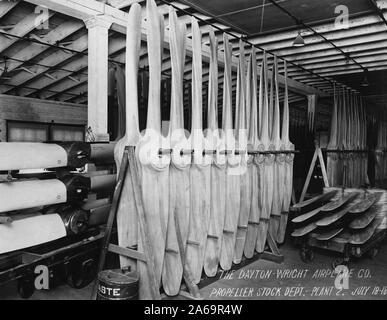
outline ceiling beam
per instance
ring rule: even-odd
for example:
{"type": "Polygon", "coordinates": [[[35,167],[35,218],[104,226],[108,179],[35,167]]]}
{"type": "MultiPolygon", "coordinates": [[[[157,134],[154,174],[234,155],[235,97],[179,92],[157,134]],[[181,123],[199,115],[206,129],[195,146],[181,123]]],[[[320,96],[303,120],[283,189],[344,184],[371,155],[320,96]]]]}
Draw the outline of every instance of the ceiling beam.
{"type": "Polygon", "coordinates": [[[88,91],[88,84],[86,83],[81,85],[80,85],[76,88],[71,88],[71,92],[63,91],[55,95],[55,99],[62,101],[66,98],[63,97],[70,95],[74,97],[75,97],[88,91]]]}
{"type": "MultiPolygon", "coordinates": [[[[325,49],[319,51],[300,53],[294,52],[290,50],[287,54],[281,56],[285,58],[289,61],[292,61],[296,63],[311,59],[316,59],[316,58],[336,56],[339,55],[335,49],[325,49]]],[[[350,53],[361,52],[371,50],[375,50],[387,47],[387,39],[373,41],[361,44],[344,46],[342,47],[346,52],[350,53]]],[[[271,56],[269,61],[273,60],[271,56]]],[[[257,55],[261,56],[260,54],[257,55]]]]}
{"type": "MultiPolygon", "coordinates": [[[[8,37],[1,33],[0,34],[1,41],[0,42],[0,54],[14,44],[20,40],[18,37],[23,37],[35,29],[36,29],[37,25],[36,21],[37,15],[33,12],[32,12],[22,19],[15,25],[7,33],[14,35],[15,37],[12,36],[8,37]]],[[[54,15],[54,11],[50,11],[46,19],[50,18],[54,15]]]]}
{"type": "MultiPolygon", "coordinates": [[[[317,56],[313,58],[301,60],[297,59],[296,61],[304,66],[309,67],[307,66],[313,65],[317,63],[324,62],[342,61],[344,60],[341,54],[337,54],[333,55],[325,55],[317,56]]],[[[374,56],[380,54],[385,53],[387,52],[387,48],[385,47],[376,47],[378,48],[373,48],[365,50],[355,51],[353,52],[352,56],[357,58],[374,56]]],[[[297,67],[292,66],[288,66],[288,70],[294,69],[297,67]]]]}
{"type": "MultiPolygon", "coordinates": [[[[363,70],[359,67],[354,65],[353,66],[349,66],[346,68],[332,68],[332,70],[327,70],[320,73],[324,75],[325,76],[334,76],[343,74],[354,73],[361,73],[362,71],[363,70]]],[[[385,62],[376,62],[378,63],[374,63],[366,64],[368,71],[385,70],[387,69],[387,63],[385,62]]],[[[299,80],[305,78],[305,76],[296,76],[298,77],[294,77],[299,80]]]]}
{"type": "Polygon", "coordinates": [[[107,0],[107,4],[111,6],[119,9],[123,8],[128,7],[135,3],[140,3],[146,1],[144,0],[107,0]]]}
{"type": "Polygon", "coordinates": [[[379,8],[379,9],[383,10],[387,10],[387,0],[376,0],[376,3],[379,8]]]}
{"type": "Polygon", "coordinates": [[[20,1],[16,0],[14,1],[0,1],[0,19],[4,17],[5,15],[15,7],[17,6],[20,1]]]}
{"type": "MultiPolygon", "coordinates": [[[[51,31],[42,38],[41,41],[48,44],[54,45],[61,41],[72,34],[80,30],[85,27],[84,23],[78,21],[68,20],[51,31]]],[[[27,61],[34,58],[43,52],[49,49],[49,46],[33,42],[30,45],[17,52],[12,57],[12,58],[23,61],[27,61]]],[[[11,71],[17,68],[23,64],[23,62],[12,60],[10,60],[8,64],[8,71],[11,71]]]]}
{"type": "MultiPolygon", "coordinates": [[[[247,38],[252,42],[256,42],[264,46],[271,43],[276,42],[293,39],[293,41],[300,31],[302,36],[306,38],[314,34],[309,30],[301,29],[297,28],[297,29],[289,31],[279,32],[272,34],[268,34],[250,37],[247,38]]],[[[374,15],[367,15],[365,16],[350,18],[348,21],[348,30],[352,30],[354,28],[365,26],[376,23],[380,23],[380,19],[374,15]]],[[[313,26],[313,29],[317,31],[317,32],[326,36],[330,33],[345,31],[345,29],[338,29],[335,23],[330,22],[319,25],[313,26]]]]}
{"type": "MultiPolygon", "coordinates": [[[[309,65],[308,69],[312,70],[318,73],[327,69],[334,68],[343,68],[354,65],[354,64],[350,62],[346,62],[345,60],[340,60],[342,61],[330,62],[326,62],[326,63],[322,61],[319,63],[311,65],[309,65]]],[[[385,52],[385,53],[368,57],[365,57],[357,58],[357,61],[366,66],[366,64],[371,63],[387,60],[387,52],[385,52]]],[[[298,70],[288,70],[288,76],[293,77],[303,73],[298,70]]]]}
{"type": "MultiPolygon", "coordinates": [[[[344,39],[355,39],[361,36],[366,36],[387,31],[386,26],[378,21],[377,23],[372,24],[359,27],[354,27],[350,29],[338,30],[339,31],[328,33],[325,37],[336,44],[340,44],[344,39]]],[[[297,47],[293,47],[294,38],[288,39],[271,43],[265,44],[258,42],[250,41],[257,44],[269,51],[277,51],[288,48],[294,48],[292,49],[298,52],[297,47]]],[[[313,35],[309,36],[303,36],[305,43],[305,48],[309,48],[315,44],[319,44],[324,43],[330,48],[329,44],[322,40],[319,36],[313,35]]],[[[347,45],[346,41],[343,45],[347,45]]]]}
{"type": "MultiPolygon", "coordinates": [[[[68,72],[61,70],[55,70],[49,74],[56,79],[55,80],[45,77],[42,75],[34,80],[29,82],[29,84],[37,88],[42,92],[41,94],[42,98],[47,99],[51,96],[45,92],[45,89],[49,88],[57,91],[64,90],[70,85],[75,83],[69,76],[76,75],[79,79],[81,81],[87,80],[87,74],[88,60],[86,56],[84,56],[80,59],[76,59],[75,61],[70,61],[68,64],[64,65],[65,69],[74,70],[74,72],[68,72]]],[[[126,43],[124,38],[112,38],[109,42],[109,55],[115,54],[117,52],[121,51],[126,48],[126,43]]]]}
{"type": "MultiPolygon", "coordinates": [[[[323,41],[316,43],[308,44],[302,47],[294,47],[292,46],[284,48],[273,49],[272,52],[279,56],[285,56],[292,55],[297,56],[301,54],[309,54],[309,55],[313,52],[320,53],[327,50],[338,50],[332,49],[331,45],[323,41]]],[[[339,46],[348,53],[348,51],[344,49],[347,47],[353,47],[357,45],[363,45],[370,42],[381,41],[386,40],[386,30],[371,34],[367,34],[344,39],[340,39],[334,42],[339,46]]],[[[261,57],[260,53],[258,56],[261,57]]]]}
{"type": "MultiPolygon", "coordinates": [[[[29,2],[38,5],[44,5],[53,10],[80,19],[84,20],[97,15],[104,15],[104,18],[112,23],[112,29],[121,33],[126,34],[126,27],[128,16],[128,14],[118,9],[97,1],[93,0],[26,0],[29,2]]],[[[289,89],[302,94],[317,94],[323,96],[327,95],[326,94],[314,88],[306,86],[291,79],[288,80],[289,89]]],[[[210,51],[208,46],[203,46],[203,59],[205,62],[209,62],[210,56],[210,51]]],[[[192,41],[187,38],[187,55],[192,56],[192,41]]],[[[169,31],[166,29],[165,36],[164,47],[169,49],[169,31]]],[[[147,31],[145,25],[142,28],[142,39],[146,40],[147,31]]],[[[238,59],[234,56],[233,63],[233,69],[237,68],[238,59]]],[[[223,66],[224,62],[223,57],[219,57],[219,64],[223,66]]],[[[282,75],[279,80],[282,86],[284,83],[284,79],[282,75]]]]}
{"type": "MultiPolygon", "coordinates": [[[[49,67],[38,66],[36,65],[29,68],[34,74],[27,74],[24,72],[20,72],[12,77],[10,81],[11,84],[16,85],[19,89],[31,82],[42,75],[42,74],[51,70],[58,66],[62,65],[66,60],[72,59],[77,55],[71,51],[60,50],[56,50],[53,54],[47,56],[38,62],[49,67]]],[[[67,49],[83,52],[88,49],[88,35],[84,34],[68,46],[66,46],[67,49]]],[[[4,92],[0,91],[0,93],[9,93],[10,91],[15,90],[15,87],[4,92]]]]}

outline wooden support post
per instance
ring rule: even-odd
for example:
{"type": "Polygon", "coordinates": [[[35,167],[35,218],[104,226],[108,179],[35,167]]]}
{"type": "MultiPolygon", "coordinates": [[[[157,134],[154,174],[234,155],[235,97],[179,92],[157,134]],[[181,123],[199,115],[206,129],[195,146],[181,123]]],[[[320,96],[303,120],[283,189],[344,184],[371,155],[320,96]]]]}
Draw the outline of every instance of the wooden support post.
{"type": "Polygon", "coordinates": [[[325,164],[323,155],[321,149],[322,148],[318,148],[318,155],[320,163],[322,174],[323,179],[324,183],[324,185],[327,189],[329,187],[329,183],[327,173],[325,164]]]}
{"type": "Polygon", "coordinates": [[[310,180],[313,173],[316,162],[318,155],[317,149],[316,147],[312,160],[307,177],[303,188],[301,196],[299,202],[301,202],[304,200],[307,190],[309,186],[310,180]]]}
{"type": "Polygon", "coordinates": [[[112,23],[100,17],[93,17],[84,21],[88,30],[88,126],[91,130],[96,141],[109,141],[108,129],[107,125],[108,117],[108,32],[112,23]]]}
{"type": "Polygon", "coordinates": [[[6,120],[2,119],[0,119],[0,142],[4,142],[8,141],[5,139],[7,139],[6,132],[6,120]]]}
{"type": "Polygon", "coordinates": [[[299,203],[303,202],[310,183],[311,178],[316,164],[317,159],[319,160],[320,164],[325,187],[329,187],[329,185],[326,168],[324,160],[321,149],[320,147],[316,147],[311,164],[309,170],[303,189],[299,202],[299,203]]]}

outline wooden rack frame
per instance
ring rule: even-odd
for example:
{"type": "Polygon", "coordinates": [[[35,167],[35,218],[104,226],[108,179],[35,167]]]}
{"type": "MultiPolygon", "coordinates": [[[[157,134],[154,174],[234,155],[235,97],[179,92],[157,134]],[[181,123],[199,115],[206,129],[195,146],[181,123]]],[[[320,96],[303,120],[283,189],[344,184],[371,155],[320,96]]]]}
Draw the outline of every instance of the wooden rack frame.
{"type": "MultiPolygon", "coordinates": [[[[155,275],[152,248],[146,232],[147,228],[147,223],[142,202],[141,189],[135,155],[135,147],[126,147],[124,152],[118,179],[113,198],[99,260],[97,272],[101,272],[104,268],[107,253],[111,252],[116,254],[145,262],[147,265],[148,276],[150,280],[151,290],[153,299],[158,300],[162,299],[155,275]],[[117,245],[110,243],[114,222],[116,217],[125,179],[128,169],[130,172],[131,182],[133,186],[134,194],[133,194],[137,209],[139,221],[139,228],[142,241],[143,241],[144,253],[128,248],[121,247],[117,245]]],[[[267,244],[270,251],[266,251],[261,254],[257,254],[253,259],[246,260],[236,268],[240,268],[256,260],[261,259],[272,261],[278,263],[282,263],[284,259],[279,250],[269,231],[267,238],[267,244]]],[[[189,292],[181,290],[180,295],[193,299],[201,299],[198,286],[191,281],[192,277],[184,267],[184,272],[183,276],[185,285],[189,292]]],[[[184,260],[184,248],[181,236],[179,222],[175,215],[175,220],[179,249],[183,262],[184,260]]],[[[97,292],[98,288],[97,284],[98,280],[95,280],[91,297],[94,301],[97,296],[97,292]]],[[[219,279],[219,276],[204,282],[200,287],[202,288],[219,279]]]]}

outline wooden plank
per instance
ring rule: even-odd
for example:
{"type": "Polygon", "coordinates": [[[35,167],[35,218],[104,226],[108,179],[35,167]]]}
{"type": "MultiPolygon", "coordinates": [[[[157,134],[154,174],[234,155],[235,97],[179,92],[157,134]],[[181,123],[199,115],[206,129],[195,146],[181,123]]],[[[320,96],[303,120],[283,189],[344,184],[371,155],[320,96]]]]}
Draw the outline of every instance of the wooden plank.
{"type": "MultiPolygon", "coordinates": [[[[252,163],[248,163],[249,168],[248,168],[251,181],[252,191],[251,209],[248,221],[246,240],[244,248],[244,256],[249,259],[253,257],[255,250],[259,229],[259,223],[262,206],[262,201],[260,195],[260,191],[263,187],[262,182],[263,170],[264,168],[262,155],[256,155],[249,160],[254,162],[252,163]]],[[[260,75],[259,98],[257,102],[258,83],[257,80],[257,70],[252,68],[249,81],[249,85],[247,87],[247,108],[250,104],[250,115],[249,144],[254,150],[258,150],[261,146],[261,142],[259,137],[260,131],[260,122],[263,98],[263,78],[262,74],[260,75]]],[[[250,65],[253,67],[256,63],[256,50],[252,50],[250,65]]],[[[263,69],[261,67],[261,74],[263,69]]]]}
{"type": "MultiPolygon", "coordinates": [[[[275,157],[272,153],[264,156],[262,171],[260,171],[261,183],[260,193],[261,207],[262,208],[258,228],[259,228],[256,246],[256,251],[261,254],[265,248],[271,210],[273,200],[274,184],[273,186],[274,176],[274,163],[275,157]]],[[[270,151],[270,147],[271,143],[269,133],[269,109],[268,69],[266,54],[264,54],[263,63],[263,70],[261,74],[263,78],[261,86],[263,93],[262,109],[259,110],[260,126],[260,140],[262,145],[261,148],[265,151],[270,151]]]]}
{"type": "MultiPolygon", "coordinates": [[[[287,154],[285,158],[285,166],[284,189],[284,196],[281,215],[280,223],[278,232],[277,237],[278,243],[283,243],[285,239],[286,230],[291,200],[293,192],[293,174],[294,154],[287,154]]],[[[285,83],[285,92],[283,113],[282,134],[281,141],[282,139],[282,148],[286,150],[294,150],[295,148],[294,144],[290,141],[289,136],[289,128],[290,124],[289,111],[289,99],[287,83],[285,83]]],[[[285,72],[285,80],[287,77],[287,65],[286,61],[284,66],[285,72]]]]}
{"type": "MultiPolygon", "coordinates": [[[[248,164],[250,158],[247,154],[248,134],[249,126],[250,106],[247,106],[247,95],[246,91],[247,87],[246,74],[246,65],[245,56],[243,52],[243,45],[240,41],[239,70],[237,80],[236,120],[235,125],[238,149],[245,154],[241,155],[240,170],[240,208],[237,220],[237,224],[233,263],[237,264],[241,263],[245,244],[250,213],[252,197],[252,181],[250,176],[252,163],[248,164]]],[[[251,66],[248,71],[251,73],[251,66]]]]}
{"type": "Polygon", "coordinates": [[[232,106],[231,77],[231,46],[228,41],[228,36],[224,34],[225,50],[225,58],[226,64],[224,78],[225,85],[223,89],[223,109],[222,113],[223,117],[223,124],[222,126],[225,131],[224,135],[226,144],[226,149],[232,151],[227,156],[226,187],[226,210],[220,257],[220,265],[222,269],[227,271],[231,269],[234,255],[235,243],[240,207],[240,175],[239,166],[241,161],[240,156],[235,154],[236,144],[233,127],[232,106]]]}
{"type": "Polygon", "coordinates": [[[328,179],[327,172],[324,159],[322,153],[321,148],[318,148],[318,155],[321,168],[324,184],[324,185],[327,189],[329,187],[329,183],[328,179]]]}
{"type": "Polygon", "coordinates": [[[60,102],[12,96],[0,94],[0,118],[4,120],[29,121],[49,123],[55,123],[85,125],[87,121],[87,113],[85,105],[73,104],[60,102]]]}
{"type": "Polygon", "coordinates": [[[207,238],[207,234],[210,221],[210,202],[211,170],[212,156],[203,154],[204,150],[212,150],[212,146],[208,140],[204,137],[203,130],[203,121],[202,117],[203,113],[202,104],[202,63],[201,50],[202,46],[200,29],[197,20],[192,17],[193,48],[192,105],[191,138],[191,149],[194,150],[193,161],[190,170],[190,211],[189,232],[186,253],[186,266],[193,276],[194,283],[198,284],[200,281],[205,259],[205,249],[207,238]]]}
{"type": "Polygon", "coordinates": [[[159,286],[161,282],[166,245],[168,217],[169,215],[169,178],[170,154],[165,154],[159,155],[159,150],[168,147],[166,139],[162,137],[161,130],[161,110],[160,106],[161,88],[161,59],[162,57],[161,46],[164,27],[155,3],[153,0],[149,0],[147,3],[148,50],[150,63],[149,73],[150,77],[149,82],[149,92],[147,122],[146,130],[139,142],[136,149],[137,157],[141,172],[140,174],[141,180],[143,204],[148,227],[147,231],[153,251],[153,255],[155,270],[156,283],[159,286]]]}
{"type": "Polygon", "coordinates": [[[146,263],[148,261],[147,260],[144,254],[137,251],[138,250],[134,250],[127,248],[122,247],[112,244],[110,244],[108,248],[108,251],[119,255],[128,258],[139,260],[146,263]]]}
{"type": "MultiPolygon", "coordinates": [[[[184,268],[185,260],[186,245],[188,237],[190,213],[190,181],[189,170],[191,163],[191,154],[180,155],[181,150],[191,150],[191,144],[185,135],[184,129],[183,106],[183,69],[185,62],[185,48],[186,26],[178,20],[176,12],[170,7],[169,20],[170,31],[172,35],[171,40],[172,73],[171,96],[171,106],[168,139],[172,150],[169,183],[170,190],[169,199],[169,213],[165,257],[162,278],[163,288],[167,295],[171,296],[175,296],[179,293],[184,272],[188,268],[184,268]],[[181,244],[178,242],[181,238],[181,244]]],[[[187,282],[193,281],[190,276],[187,282]]]]}
{"type": "Polygon", "coordinates": [[[221,150],[226,150],[225,143],[218,130],[219,127],[218,122],[218,101],[217,97],[219,88],[218,83],[217,39],[215,37],[213,30],[210,30],[210,44],[212,55],[210,70],[210,75],[208,105],[208,129],[211,130],[206,138],[212,138],[217,151],[214,161],[211,168],[211,188],[210,211],[210,221],[207,239],[204,266],[204,271],[208,277],[215,277],[218,269],[223,233],[225,219],[226,205],[226,157],[220,154],[221,150]]]}
{"type": "MultiPolygon", "coordinates": [[[[272,208],[270,217],[269,230],[275,242],[278,242],[278,235],[280,222],[282,214],[282,207],[284,199],[286,171],[285,170],[285,154],[280,154],[275,156],[273,182],[274,187],[272,208]]],[[[280,135],[280,114],[279,97],[278,74],[278,61],[276,57],[274,61],[272,83],[273,81],[271,94],[274,90],[274,99],[273,104],[274,110],[270,111],[273,113],[273,124],[271,144],[273,148],[273,150],[278,151],[285,148],[280,135]]]]}
{"type": "Polygon", "coordinates": [[[317,147],[313,156],[312,160],[307,176],[300,198],[299,203],[303,202],[308,188],[309,186],[310,180],[312,176],[315,166],[318,155],[318,152],[317,147]]]}
{"type": "MultiPolygon", "coordinates": [[[[125,73],[125,84],[121,83],[120,70],[117,70],[115,75],[117,82],[118,95],[125,93],[125,100],[122,102],[125,107],[125,135],[117,143],[114,150],[114,157],[117,168],[121,167],[122,158],[127,146],[135,146],[139,140],[138,95],[137,79],[138,75],[139,43],[139,34],[141,21],[139,14],[139,6],[134,4],[130,11],[128,22],[129,28],[133,31],[127,34],[126,42],[127,48],[125,52],[127,66],[132,72],[125,73]]],[[[138,214],[136,204],[133,200],[133,186],[131,182],[131,176],[132,172],[128,171],[125,177],[125,181],[123,187],[123,194],[121,197],[117,212],[117,219],[118,239],[120,246],[129,247],[139,245],[138,214]]],[[[132,259],[121,257],[120,262],[121,267],[126,267],[130,266],[132,270],[137,270],[138,263],[132,259]]]]}

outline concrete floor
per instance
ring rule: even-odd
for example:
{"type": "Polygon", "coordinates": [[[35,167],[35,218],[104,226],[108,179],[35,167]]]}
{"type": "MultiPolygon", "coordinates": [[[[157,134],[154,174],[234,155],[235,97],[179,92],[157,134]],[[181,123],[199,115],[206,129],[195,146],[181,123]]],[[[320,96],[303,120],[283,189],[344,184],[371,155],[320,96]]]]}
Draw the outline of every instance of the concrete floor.
{"type": "MultiPolygon", "coordinates": [[[[336,276],[328,276],[332,271],[331,265],[334,258],[323,251],[316,253],[314,261],[308,264],[301,261],[298,249],[289,242],[280,248],[285,258],[284,263],[279,265],[268,261],[259,260],[237,271],[224,274],[220,280],[200,290],[205,299],[221,300],[233,299],[317,299],[387,299],[387,242],[385,241],[377,257],[373,259],[365,258],[353,260],[349,266],[351,276],[348,281],[348,289],[339,290],[335,288],[335,282],[336,276]],[[317,271],[319,276],[314,275],[317,271]]],[[[36,300],[85,300],[90,298],[91,285],[81,290],[75,290],[66,285],[62,285],[52,290],[35,292],[31,299],[36,300]]],[[[17,294],[15,283],[10,283],[0,288],[0,300],[20,299],[17,294]]]]}

